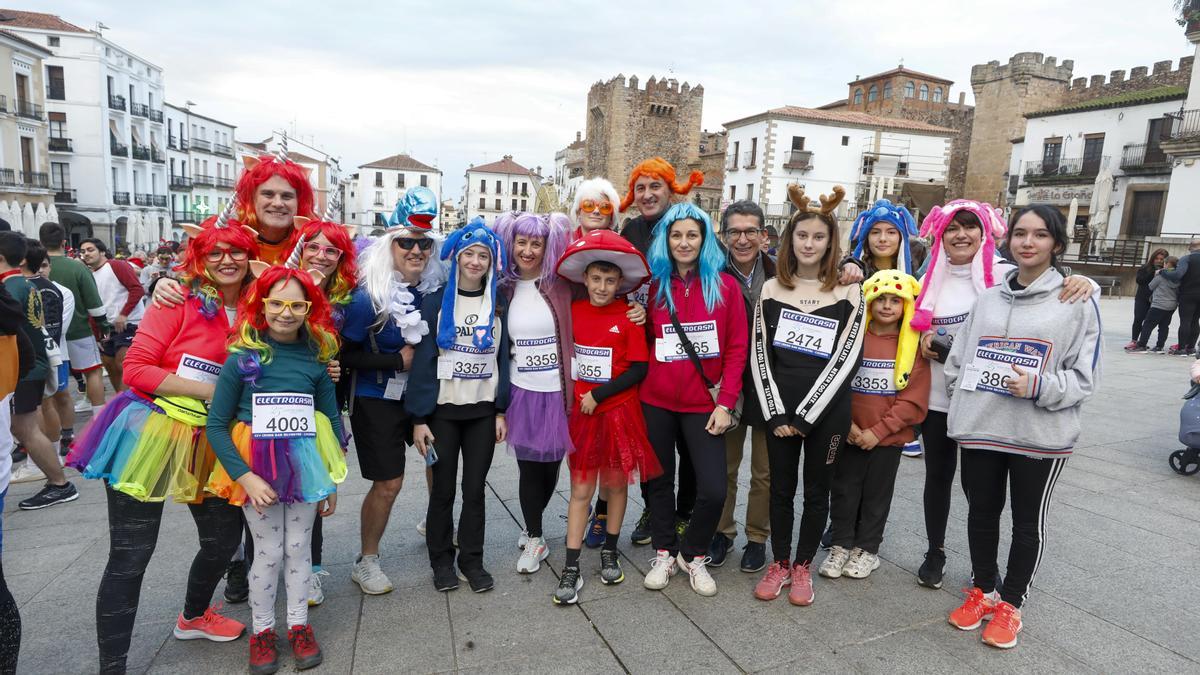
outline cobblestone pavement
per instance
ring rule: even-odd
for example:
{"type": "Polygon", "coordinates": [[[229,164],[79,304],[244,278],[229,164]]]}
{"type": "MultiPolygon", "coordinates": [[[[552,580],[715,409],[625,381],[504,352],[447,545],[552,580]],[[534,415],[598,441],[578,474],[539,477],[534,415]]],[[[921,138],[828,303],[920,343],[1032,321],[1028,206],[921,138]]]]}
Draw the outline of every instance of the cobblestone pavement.
{"type": "MultiPolygon", "coordinates": [[[[1085,408],[1083,434],[1058,486],[1050,514],[1047,553],[1028,602],[1021,644],[1007,653],[982,646],[976,633],[960,633],[944,621],[969,578],[964,501],[956,491],[949,534],[946,584],[940,592],[919,588],[914,576],[924,550],[921,496],[924,469],[921,460],[903,460],[880,567],[867,581],[816,579],[816,604],[807,608],[757,601],[750,595],[757,576],[738,571],[738,552],[714,575],[720,591],[715,598],[702,599],[678,576],[662,594],[641,588],[652,551],[621,542],[627,581],[613,588],[598,583],[598,554],[586,549],[582,558],[587,582],[579,606],[555,607],[549,599],[562,566],[566,479],[546,518],[552,553],[540,573],[523,577],[515,572],[520,525],[515,461],[500,449],[488,481],[486,563],[497,579],[495,591],[477,596],[465,588],[446,594],[434,592],[423,540],[414,528],[424,511],[425,487],[418,473],[403,490],[384,541],[382,565],[397,587],[389,596],[364,597],[349,579],[358,541],[358,509],[368,484],[358,477],[356,461],[325,531],[326,602],[310,615],[326,656],[323,672],[671,672],[851,671],[856,672],[1200,672],[1200,582],[1200,476],[1180,477],[1168,469],[1167,454],[1177,448],[1178,413],[1190,358],[1123,354],[1133,308],[1130,299],[1103,299],[1107,356],[1101,391],[1085,408]]],[[[4,513],[4,569],[24,619],[21,673],[70,673],[95,671],[94,597],[107,552],[105,500],[99,484],[76,480],[84,495],[74,503],[30,513],[16,511],[16,503],[38,489],[34,483],[12,486],[4,513]]],[[[194,528],[184,508],[169,506],[156,555],[147,573],[130,657],[130,670],[160,673],[245,672],[248,648],[245,639],[227,644],[175,641],[169,632],[182,603],[186,570],[196,545],[194,528]]],[[[226,608],[233,617],[249,622],[246,604],[226,608]]],[[[625,531],[630,530],[641,505],[631,505],[625,531]]],[[[737,513],[744,513],[746,465],[737,513]]],[[[410,466],[422,466],[410,449],[410,466]]]]}

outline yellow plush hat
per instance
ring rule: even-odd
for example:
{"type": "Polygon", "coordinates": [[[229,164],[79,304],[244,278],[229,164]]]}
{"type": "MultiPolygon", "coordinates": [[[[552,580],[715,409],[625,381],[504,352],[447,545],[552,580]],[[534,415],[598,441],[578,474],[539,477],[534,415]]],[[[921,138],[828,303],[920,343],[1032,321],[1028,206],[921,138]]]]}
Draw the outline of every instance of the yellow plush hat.
{"type": "Polygon", "coordinates": [[[885,294],[896,295],[904,301],[903,315],[901,319],[897,353],[895,358],[894,375],[896,391],[903,390],[907,385],[918,349],[920,333],[912,328],[911,323],[915,307],[915,299],[921,288],[920,284],[914,277],[896,270],[880,270],[862,284],[866,306],[864,330],[869,326],[871,319],[871,303],[878,297],[885,294]]]}

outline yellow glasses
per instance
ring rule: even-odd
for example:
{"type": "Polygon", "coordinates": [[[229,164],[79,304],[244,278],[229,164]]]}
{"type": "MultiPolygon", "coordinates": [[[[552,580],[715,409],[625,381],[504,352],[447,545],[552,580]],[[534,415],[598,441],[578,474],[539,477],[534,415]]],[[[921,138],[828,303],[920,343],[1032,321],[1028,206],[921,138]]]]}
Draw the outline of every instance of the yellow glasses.
{"type": "Polygon", "coordinates": [[[312,302],[305,300],[285,300],[268,297],[264,299],[264,308],[267,313],[274,314],[280,314],[286,309],[290,310],[293,315],[302,316],[307,315],[311,308],[312,302]]]}

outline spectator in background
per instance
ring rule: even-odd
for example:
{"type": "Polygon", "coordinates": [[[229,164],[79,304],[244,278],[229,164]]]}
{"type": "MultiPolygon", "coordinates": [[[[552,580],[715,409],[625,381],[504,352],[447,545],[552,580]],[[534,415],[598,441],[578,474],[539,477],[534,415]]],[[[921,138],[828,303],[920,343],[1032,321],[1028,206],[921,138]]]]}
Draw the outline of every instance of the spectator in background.
{"type": "Polygon", "coordinates": [[[1169,348],[1167,353],[1173,355],[1193,355],[1200,327],[1200,238],[1189,243],[1189,253],[1181,258],[1175,270],[1163,270],[1159,274],[1169,280],[1179,282],[1178,305],[1180,317],[1180,324],[1177,344],[1169,348]]]}
{"type": "MultiPolygon", "coordinates": [[[[1179,283],[1158,274],[1151,279],[1149,286],[1151,293],[1150,307],[1142,323],[1140,334],[1133,348],[1126,347],[1125,351],[1129,353],[1144,353],[1148,351],[1158,354],[1162,353],[1168,336],[1171,320],[1178,305],[1178,297],[1179,283]],[[1151,350],[1147,347],[1150,334],[1156,326],[1158,330],[1158,338],[1156,346],[1151,350]]],[[[1165,269],[1175,269],[1179,259],[1169,255],[1165,260],[1165,269]]]]}
{"type": "MultiPolygon", "coordinates": [[[[3,522],[2,518],[4,501],[10,478],[13,441],[10,431],[10,408],[14,390],[22,373],[19,341],[23,338],[20,327],[24,316],[21,305],[8,293],[3,284],[0,284],[0,553],[2,549],[3,522]]],[[[0,672],[7,673],[16,672],[21,636],[21,620],[17,605],[5,581],[2,563],[0,561],[0,672]]],[[[4,222],[0,219],[0,231],[8,231],[4,222]]],[[[30,351],[30,344],[24,339],[24,351],[30,351]]]]}
{"type": "Polygon", "coordinates": [[[105,309],[106,317],[114,329],[100,341],[101,358],[115,391],[120,392],[124,390],[122,365],[127,349],[132,343],[137,327],[144,313],[143,299],[145,292],[132,265],[122,260],[109,260],[107,247],[102,240],[91,238],[81,241],[80,251],[83,262],[90,268],[105,309]]]}
{"type": "Polygon", "coordinates": [[[159,278],[167,278],[176,279],[178,274],[172,269],[175,265],[174,254],[170,247],[165,244],[157,248],[153,261],[142,269],[140,275],[140,281],[143,287],[149,292],[152,283],[159,278]]]}
{"type": "Polygon", "coordinates": [[[1134,315],[1131,337],[1131,342],[1124,347],[1128,351],[1135,347],[1142,331],[1143,324],[1151,307],[1152,292],[1150,286],[1151,281],[1160,270],[1164,268],[1164,262],[1169,254],[1165,248],[1158,248],[1151,253],[1146,262],[1138,270],[1136,274],[1137,289],[1135,298],[1134,315]]]}
{"type": "Polygon", "coordinates": [[[778,253],[779,235],[777,228],[772,225],[765,226],[767,247],[765,252],[774,257],[777,257],[778,253]]]}

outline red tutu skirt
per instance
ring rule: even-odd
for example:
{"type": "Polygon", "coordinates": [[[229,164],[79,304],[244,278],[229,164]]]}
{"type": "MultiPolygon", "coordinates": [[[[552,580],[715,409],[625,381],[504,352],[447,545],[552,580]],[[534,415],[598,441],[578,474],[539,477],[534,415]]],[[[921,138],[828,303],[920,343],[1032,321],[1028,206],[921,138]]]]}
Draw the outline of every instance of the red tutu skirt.
{"type": "Polygon", "coordinates": [[[576,408],[569,418],[570,436],[576,451],[568,456],[572,482],[586,483],[598,478],[602,487],[619,486],[648,481],[662,474],[663,470],[647,437],[647,432],[639,401],[634,397],[610,410],[592,415],[585,415],[576,408]]]}

